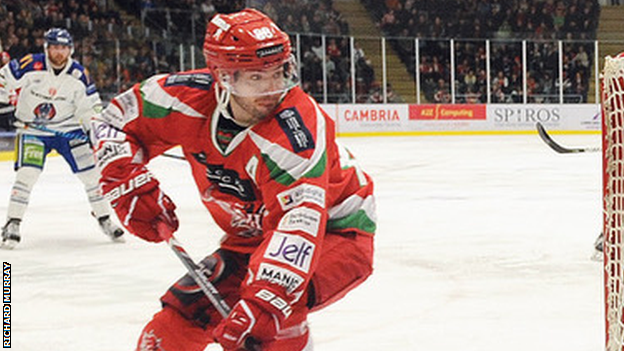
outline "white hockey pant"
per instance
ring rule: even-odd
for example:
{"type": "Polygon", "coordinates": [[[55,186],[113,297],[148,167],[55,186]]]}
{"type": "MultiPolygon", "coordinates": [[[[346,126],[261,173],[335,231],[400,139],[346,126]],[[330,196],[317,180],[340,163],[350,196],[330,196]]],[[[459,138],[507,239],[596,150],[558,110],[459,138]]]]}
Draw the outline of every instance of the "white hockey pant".
{"type": "Polygon", "coordinates": [[[7,213],[7,218],[11,218],[22,219],[28,205],[32,188],[37,181],[42,171],[41,169],[32,167],[21,167],[16,173],[16,177],[11,191],[7,213]]]}
{"type": "MultiPolygon", "coordinates": [[[[33,167],[22,167],[16,171],[16,178],[11,192],[7,214],[7,218],[11,218],[22,219],[28,206],[31,192],[34,185],[37,181],[43,170],[33,167]]],[[[91,207],[96,218],[99,218],[110,214],[108,206],[100,191],[98,182],[100,175],[96,168],[85,171],[76,173],[77,176],[83,184],[91,207]]]]}

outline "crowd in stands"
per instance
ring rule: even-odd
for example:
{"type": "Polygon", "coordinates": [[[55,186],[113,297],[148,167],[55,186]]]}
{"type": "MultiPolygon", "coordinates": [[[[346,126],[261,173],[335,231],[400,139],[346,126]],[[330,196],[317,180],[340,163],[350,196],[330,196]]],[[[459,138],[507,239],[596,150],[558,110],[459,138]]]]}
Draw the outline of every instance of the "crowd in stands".
{"type": "Polygon", "coordinates": [[[457,102],[485,102],[487,94],[486,52],[485,39],[490,39],[491,46],[490,97],[492,102],[522,102],[523,87],[522,64],[522,39],[530,39],[527,50],[527,93],[531,102],[559,102],[558,40],[563,40],[563,84],[566,101],[586,102],[591,68],[600,9],[597,0],[390,0],[383,1],[364,0],[365,4],[377,20],[379,26],[386,36],[397,38],[391,42],[410,72],[414,72],[415,66],[413,40],[405,41],[400,38],[419,38],[420,61],[418,65],[425,97],[430,102],[450,102],[450,52],[449,41],[441,39],[464,38],[455,42],[455,78],[457,102]]]}
{"type": "MultiPolygon", "coordinates": [[[[416,65],[421,75],[421,87],[428,102],[450,102],[450,62],[448,38],[464,38],[455,41],[455,102],[486,102],[486,56],[485,39],[491,39],[490,88],[492,102],[522,102],[523,85],[522,46],[520,39],[531,39],[528,45],[527,88],[531,101],[558,102],[559,81],[557,40],[564,40],[564,74],[563,85],[566,95],[585,102],[593,57],[593,46],[600,8],[595,0],[362,0],[387,37],[398,39],[388,41],[403,59],[407,74],[413,75],[416,65]],[[417,64],[414,59],[414,37],[420,38],[420,59],[417,64]]],[[[180,69],[177,49],[180,41],[200,48],[205,24],[216,11],[215,4],[225,2],[220,0],[153,0],[131,1],[93,0],[5,0],[0,3],[0,38],[3,51],[17,59],[28,52],[42,52],[42,35],[45,29],[55,26],[68,28],[75,38],[76,46],[74,56],[88,68],[105,100],[156,72],[174,72],[180,69]]],[[[246,5],[263,10],[291,35],[301,60],[300,71],[302,87],[320,101],[335,102],[351,102],[351,56],[355,61],[357,102],[380,102],[381,98],[380,72],[375,72],[370,61],[356,42],[352,56],[349,38],[349,26],[330,0],[248,0],[246,5]]],[[[401,101],[389,89],[389,101],[401,101]]],[[[197,49],[196,59],[203,65],[201,50],[197,49]]]]}
{"type": "Polygon", "coordinates": [[[108,98],[115,94],[128,88],[133,84],[158,71],[170,71],[176,69],[175,60],[161,51],[160,61],[155,53],[153,43],[139,27],[128,20],[123,20],[120,12],[114,9],[110,0],[46,0],[42,1],[26,0],[5,0],[0,3],[0,41],[2,50],[12,58],[20,58],[29,53],[43,52],[43,34],[48,28],[55,27],[67,28],[73,36],[75,48],[74,57],[87,68],[104,98],[108,98]],[[121,48],[119,58],[117,47],[121,48]]]}
{"type": "Polygon", "coordinates": [[[505,38],[548,39],[594,39],[597,27],[600,8],[597,0],[387,0],[383,1],[362,0],[379,20],[380,27],[388,36],[398,36],[428,38],[505,38]]]}
{"type": "MultiPolygon", "coordinates": [[[[126,2],[107,0],[80,1],[76,0],[12,1],[0,2],[0,38],[3,50],[13,58],[19,58],[27,53],[43,51],[42,33],[48,28],[57,26],[69,29],[75,40],[75,57],[89,70],[105,100],[156,72],[174,72],[180,69],[177,49],[180,42],[200,48],[206,21],[212,17],[216,11],[213,1],[199,0],[147,0],[126,2]],[[124,12],[130,16],[122,16],[120,11],[124,12]]],[[[268,14],[286,31],[293,34],[300,33],[301,63],[300,70],[304,89],[319,99],[323,97],[323,57],[321,43],[321,34],[336,37],[327,41],[325,68],[328,72],[327,91],[330,101],[350,101],[349,56],[348,25],[334,8],[331,0],[251,0],[246,3],[268,14]]],[[[358,76],[366,77],[358,80],[358,92],[365,97],[372,86],[372,69],[364,59],[358,65],[358,76]]],[[[201,50],[197,48],[196,56],[202,67],[201,50]]]]}

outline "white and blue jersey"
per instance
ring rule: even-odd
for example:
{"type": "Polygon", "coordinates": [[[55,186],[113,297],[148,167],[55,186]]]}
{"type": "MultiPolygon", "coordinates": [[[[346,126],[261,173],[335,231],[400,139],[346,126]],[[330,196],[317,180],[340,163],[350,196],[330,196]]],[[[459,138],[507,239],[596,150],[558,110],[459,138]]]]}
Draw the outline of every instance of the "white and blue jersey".
{"type": "MultiPolygon", "coordinates": [[[[18,60],[14,60],[0,69],[0,102],[9,102],[11,94],[17,98],[15,116],[19,122],[28,123],[34,123],[44,126],[48,129],[61,132],[67,132],[82,128],[86,130],[89,125],[90,118],[101,111],[102,104],[94,83],[84,68],[77,62],[71,59],[59,73],[55,73],[45,54],[29,54],[18,60]]],[[[50,136],[55,135],[49,132],[28,128],[28,133],[33,135],[50,136]]],[[[24,127],[18,125],[18,132],[24,127]]]]}
{"type": "Polygon", "coordinates": [[[102,105],[99,95],[93,82],[84,68],[77,62],[70,58],[64,68],[55,73],[45,54],[29,54],[18,60],[13,60],[0,69],[0,102],[11,102],[15,104],[15,117],[17,121],[16,156],[16,169],[25,166],[43,168],[46,155],[53,149],[58,151],[70,165],[74,173],[94,168],[90,146],[87,136],[90,118],[101,111],[102,105]]]}

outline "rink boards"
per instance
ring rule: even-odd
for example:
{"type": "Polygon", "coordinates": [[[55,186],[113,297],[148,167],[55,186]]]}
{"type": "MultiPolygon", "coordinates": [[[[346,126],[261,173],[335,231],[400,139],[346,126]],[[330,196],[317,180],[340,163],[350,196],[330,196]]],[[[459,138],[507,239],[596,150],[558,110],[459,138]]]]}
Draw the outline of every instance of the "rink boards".
{"type": "Polygon", "coordinates": [[[569,133],[600,133],[600,104],[419,104],[322,104],[323,109],[336,120],[338,132],[341,136],[362,135],[459,134],[520,134],[535,133],[535,123],[540,122],[550,131],[569,133]]]}
{"type": "MultiPolygon", "coordinates": [[[[322,108],[336,121],[338,136],[420,135],[487,134],[536,134],[535,123],[540,122],[552,133],[587,134],[601,133],[600,104],[321,104],[322,108]]],[[[13,141],[14,133],[4,132],[0,137],[0,161],[12,159],[13,141]]]]}

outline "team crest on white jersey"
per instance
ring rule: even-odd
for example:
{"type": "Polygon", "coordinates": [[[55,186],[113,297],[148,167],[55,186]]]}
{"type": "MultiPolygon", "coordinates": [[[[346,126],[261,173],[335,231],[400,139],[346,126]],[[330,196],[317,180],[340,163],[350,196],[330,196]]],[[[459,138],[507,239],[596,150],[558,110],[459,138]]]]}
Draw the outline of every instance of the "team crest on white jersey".
{"type": "Polygon", "coordinates": [[[36,119],[39,120],[50,120],[56,116],[56,110],[53,104],[51,103],[41,103],[33,111],[36,119]]]}

